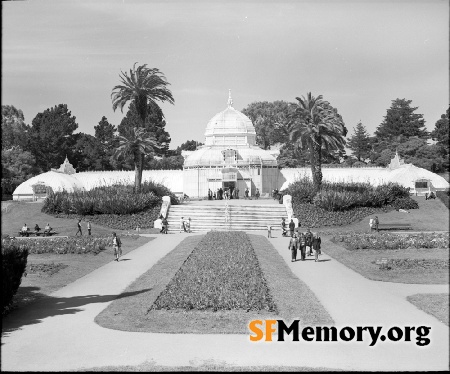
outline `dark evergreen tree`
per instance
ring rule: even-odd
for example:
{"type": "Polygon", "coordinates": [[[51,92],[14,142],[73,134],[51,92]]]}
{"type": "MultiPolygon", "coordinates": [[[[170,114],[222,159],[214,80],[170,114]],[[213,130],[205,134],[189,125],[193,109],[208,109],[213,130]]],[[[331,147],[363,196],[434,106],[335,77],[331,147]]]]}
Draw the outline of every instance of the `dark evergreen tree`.
{"type": "Polygon", "coordinates": [[[114,125],[110,124],[105,116],[103,116],[101,120],[97,126],[94,126],[95,132],[95,137],[103,144],[108,144],[114,140],[114,136],[117,130],[117,129],[114,125]]]}
{"type": "Polygon", "coordinates": [[[65,104],[60,104],[52,108],[48,109],[41,113],[38,113],[32,121],[32,126],[28,129],[29,139],[29,149],[36,159],[37,166],[46,171],[61,166],[67,154],[70,160],[72,154],[72,150],[77,139],[72,133],[78,128],[75,115],[73,117],[65,104]]]}
{"type": "Polygon", "coordinates": [[[348,148],[352,151],[353,155],[357,158],[358,161],[361,161],[361,159],[366,159],[369,155],[372,147],[371,146],[369,136],[364,126],[360,121],[354,129],[354,133],[347,143],[348,148]]]}
{"type": "MultiPolygon", "coordinates": [[[[154,136],[160,148],[155,150],[155,156],[162,156],[167,154],[171,140],[170,134],[165,130],[166,122],[164,118],[162,110],[155,104],[152,103],[148,104],[146,120],[145,121],[144,128],[148,134],[150,134],[154,136]]],[[[137,113],[134,102],[132,102],[126,115],[122,120],[118,127],[118,131],[121,136],[124,136],[129,129],[136,127],[141,127],[140,115],[137,113]]],[[[144,168],[146,163],[144,160],[144,168]]]]}
{"type": "Polygon", "coordinates": [[[392,104],[382,122],[375,132],[375,135],[380,139],[385,139],[387,140],[392,139],[401,135],[408,138],[415,136],[421,138],[425,138],[429,137],[429,133],[425,130],[425,121],[422,114],[418,114],[414,113],[419,107],[411,107],[411,100],[401,99],[392,100],[392,104]]]}
{"type": "Polygon", "coordinates": [[[448,154],[450,145],[449,142],[449,124],[450,108],[448,108],[445,114],[442,114],[440,119],[436,122],[435,127],[431,134],[432,139],[436,141],[440,145],[444,147],[448,154]]]}
{"type": "Polygon", "coordinates": [[[2,126],[1,130],[2,140],[2,149],[8,149],[14,147],[19,147],[26,150],[28,140],[27,127],[24,121],[24,116],[22,111],[17,109],[11,105],[2,105],[2,126]]]}

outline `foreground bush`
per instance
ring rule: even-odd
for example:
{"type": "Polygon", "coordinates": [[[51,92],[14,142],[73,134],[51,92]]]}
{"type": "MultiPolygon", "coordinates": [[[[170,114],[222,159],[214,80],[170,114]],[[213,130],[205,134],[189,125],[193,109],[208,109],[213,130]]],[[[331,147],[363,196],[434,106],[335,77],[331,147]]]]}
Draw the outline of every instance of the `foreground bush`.
{"type": "Polygon", "coordinates": [[[259,310],[276,311],[276,307],[273,301],[252,246],[248,237],[244,232],[208,232],[182,265],[165,289],[158,297],[149,310],[155,309],[214,310],[259,310]]]}
{"type": "Polygon", "coordinates": [[[449,208],[450,190],[447,189],[446,191],[438,191],[436,192],[436,196],[442,201],[447,208],[449,208]]]}
{"type": "Polygon", "coordinates": [[[335,235],[332,240],[336,243],[340,243],[346,248],[350,250],[370,249],[379,250],[391,249],[424,248],[449,248],[449,236],[445,233],[431,233],[411,234],[405,235],[401,234],[383,233],[370,234],[360,233],[347,233],[345,234],[335,235]]]}
{"type": "Polygon", "coordinates": [[[26,269],[28,253],[28,246],[8,240],[3,239],[1,248],[2,258],[2,314],[6,313],[21,283],[22,277],[26,269]]]}
{"type": "Polygon", "coordinates": [[[110,236],[99,237],[91,236],[92,237],[86,236],[82,237],[53,238],[42,240],[38,239],[34,240],[28,240],[27,245],[29,253],[38,254],[46,253],[65,254],[97,254],[111,246],[112,248],[112,237],[110,236]]]}
{"type": "Polygon", "coordinates": [[[177,204],[178,202],[174,194],[164,186],[153,182],[143,182],[141,193],[134,193],[134,189],[133,185],[126,185],[120,184],[104,187],[97,187],[89,191],[76,192],[70,193],[65,191],[61,192],[57,192],[49,191],[43,205],[42,212],[53,214],[61,213],[66,214],[88,215],[105,214],[133,214],[149,210],[156,206],[161,204],[163,196],[170,196],[173,205],[177,204]]]}

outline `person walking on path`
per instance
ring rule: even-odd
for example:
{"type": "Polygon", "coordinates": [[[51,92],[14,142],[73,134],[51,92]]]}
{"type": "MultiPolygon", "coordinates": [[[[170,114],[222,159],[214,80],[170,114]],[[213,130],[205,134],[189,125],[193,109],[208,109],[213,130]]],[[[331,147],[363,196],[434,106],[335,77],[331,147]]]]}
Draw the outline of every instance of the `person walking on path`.
{"type": "Polygon", "coordinates": [[[291,219],[291,220],[289,224],[290,236],[293,237],[295,228],[295,224],[292,218],[291,219]]]}
{"type": "Polygon", "coordinates": [[[249,191],[248,186],[245,190],[244,195],[244,199],[249,199],[249,191]]]}
{"type": "Polygon", "coordinates": [[[318,232],[316,232],[313,237],[312,242],[312,246],[314,250],[315,258],[315,262],[318,262],[319,260],[319,256],[321,253],[321,239],[318,232]]]}
{"type": "Polygon", "coordinates": [[[119,259],[121,256],[122,255],[121,242],[120,238],[117,236],[115,232],[112,233],[113,239],[113,245],[114,251],[115,261],[119,261],[119,259]]]}
{"type": "Polygon", "coordinates": [[[298,246],[301,252],[301,260],[304,261],[305,261],[306,249],[306,239],[304,234],[300,232],[299,234],[298,232],[298,246]]]}
{"type": "Polygon", "coordinates": [[[90,237],[91,233],[91,224],[89,220],[87,222],[87,226],[88,234],[90,237]]]}
{"type": "Polygon", "coordinates": [[[306,246],[309,247],[309,251],[308,255],[311,256],[313,255],[312,250],[312,243],[313,235],[308,227],[305,235],[306,246]]]}
{"type": "Polygon", "coordinates": [[[76,237],[79,232],[81,237],[82,235],[81,220],[82,219],[79,219],[77,225],[78,230],[75,235],[76,237]]]}
{"type": "Polygon", "coordinates": [[[282,232],[282,236],[286,237],[285,236],[287,235],[286,226],[285,218],[282,218],[281,224],[282,232]]]}
{"type": "Polygon", "coordinates": [[[290,251],[291,249],[291,262],[295,262],[296,261],[298,242],[297,237],[295,234],[294,236],[290,238],[290,239],[288,247],[290,251]]]}
{"type": "Polygon", "coordinates": [[[259,199],[260,195],[260,192],[258,188],[257,187],[255,194],[255,198],[258,199],[259,199]]]}
{"type": "Polygon", "coordinates": [[[272,238],[271,233],[271,225],[269,225],[271,224],[267,225],[268,238],[272,238]]]}

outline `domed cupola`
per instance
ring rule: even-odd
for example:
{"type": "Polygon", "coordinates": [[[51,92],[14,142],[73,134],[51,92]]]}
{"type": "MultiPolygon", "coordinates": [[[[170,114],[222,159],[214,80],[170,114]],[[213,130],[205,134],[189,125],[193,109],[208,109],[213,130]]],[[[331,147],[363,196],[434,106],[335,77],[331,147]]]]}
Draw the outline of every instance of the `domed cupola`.
{"type": "Polygon", "coordinates": [[[217,114],[208,122],[205,133],[205,146],[218,146],[222,147],[235,146],[252,146],[256,144],[256,131],[250,119],[242,113],[233,108],[233,102],[231,96],[231,90],[229,90],[228,106],[225,110],[217,114]]]}

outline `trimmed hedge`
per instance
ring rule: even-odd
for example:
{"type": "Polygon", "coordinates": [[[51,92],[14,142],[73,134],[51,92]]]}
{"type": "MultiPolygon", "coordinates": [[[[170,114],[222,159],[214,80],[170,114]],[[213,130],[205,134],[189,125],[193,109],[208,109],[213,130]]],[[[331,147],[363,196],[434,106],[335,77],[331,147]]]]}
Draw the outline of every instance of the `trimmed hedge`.
{"type": "Polygon", "coordinates": [[[24,275],[27,264],[27,259],[29,251],[27,246],[10,240],[3,239],[1,248],[2,258],[2,299],[1,303],[2,309],[2,315],[7,313],[15,295],[21,283],[22,277],[24,275]]]}

